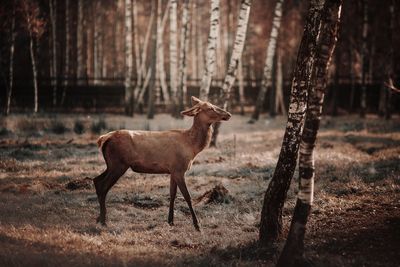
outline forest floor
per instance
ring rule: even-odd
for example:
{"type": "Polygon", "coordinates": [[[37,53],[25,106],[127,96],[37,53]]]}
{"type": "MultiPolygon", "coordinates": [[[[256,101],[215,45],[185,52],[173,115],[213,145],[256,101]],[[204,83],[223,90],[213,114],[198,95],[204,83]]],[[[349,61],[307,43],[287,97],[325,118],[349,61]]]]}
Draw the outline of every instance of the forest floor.
{"type": "MultiPolygon", "coordinates": [[[[108,227],[96,224],[99,207],[91,179],[101,173],[106,167],[96,145],[96,140],[100,133],[119,128],[155,130],[189,127],[192,119],[176,120],[167,115],[159,115],[150,122],[140,115],[132,119],[123,116],[107,115],[100,119],[98,115],[61,115],[40,115],[34,118],[21,115],[0,118],[0,266],[265,266],[274,266],[288,230],[297,192],[297,171],[293,180],[284,209],[284,234],[275,249],[264,250],[257,242],[261,207],[264,193],[272,176],[279,153],[286,120],[281,117],[270,119],[264,117],[255,124],[246,124],[248,118],[237,115],[222,124],[218,147],[207,149],[198,155],[186,179],[202,229],[200,233],[194,230],[186,203],[179,192],[175,209],[175,226],[169,226],[167,222],[169,195],[169,177],[165,175],[135,174],[130,169],[111,190],[107,198],[108,227]],[[223,185],[228,191],[220,203],[208,203],[201,197],[217,185],[223,185]]],[[[400,117],[385,121],[376,117],[368,117],[362,120],[355,116],[334,118],[324,117],[316,151],[316,180],[315,199],[306,234],[306,254],[316,266],[400,266],[400,117]]]]}

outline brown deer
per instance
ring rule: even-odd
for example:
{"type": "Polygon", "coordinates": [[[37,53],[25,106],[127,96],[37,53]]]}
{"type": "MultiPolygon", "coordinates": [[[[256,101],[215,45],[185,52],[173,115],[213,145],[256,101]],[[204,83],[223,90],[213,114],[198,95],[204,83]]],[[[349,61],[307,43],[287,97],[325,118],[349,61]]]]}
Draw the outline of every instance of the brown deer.
{"type": "Polygon", "coordinates": [[[185,179],[185,174],[190,168],[194,159],[198,153],[208,146],[212,133],[212,129],[211,124],[223,120],[227,121],[232,117],[230,113],[208,102],[202,101],[192,96],[192,107],[180,113],[183,115],[194,116],[192,128],[185,130],[155,131],[134,131],[124,130],[114,131],[101,136],[97,141],[100,150],[102,151],[107,167],[105,171],[94,179],[94,183],[100,206],[100,214],[96,221],[105,225],[106,217],[106,210],[105,201],[107,193],[110,189],[127,170],[129,167],[135,172],[141,173],[164,174],[170,174],[170,202],[168,220],[169,225],[173,225],[174,209],[174,203],[178,186],[187,204],[192,216],[194,227],[199,231],[199,224],[195,213],[192,207],[191,197],[186,186],[185,179]]]}

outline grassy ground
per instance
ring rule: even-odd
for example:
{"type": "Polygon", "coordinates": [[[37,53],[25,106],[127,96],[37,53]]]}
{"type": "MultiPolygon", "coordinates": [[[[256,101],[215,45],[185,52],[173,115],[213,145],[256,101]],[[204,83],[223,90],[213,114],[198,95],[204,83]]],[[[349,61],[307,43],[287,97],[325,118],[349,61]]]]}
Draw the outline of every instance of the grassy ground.
{"type": "MultiPolygon", "coordinates": [[[[31,119],[23,115],[14,115],[0,122],[0,266],[150,266],[159,265],[182,266],[218,266],[223,265],[256,266],[273,266],[283,245],[283,238],[274,250],[265,250],[257,245],[258,230],[263,194],[273,173],[280,148],[285,122],[283,118],[268,120],[264,118],[255,124],[249,125],[246,117],[234,116],[231,121],[223,123],[218,148],[207,149],[198,156],[186,179],[193,198],[198,202],[195,206],[202,228],[202,233],[194,231],[187,206],[179,192],[175,210],[175,227],[167,224],[169,193],[169,178],[165,175],[135,174],[129,170],[110,191],[107,201],[108,213],[108,227],[103,227],[94,223],[98,213],[97,199],[90,179],[102,172],[106,166],[94,142],[99,134],[118,128],[157,130],[188,127],[191,119],[175,120],[166,115],[160,115],[150,122],[139,116],[132,119],[121,116],[92,117],[80,115],[39,116],[31,119]],[[226,188],[229,194],[222,203],[207,204],[200,196],[220,183],[226,188]]],[[[317,147],[316,164],[317,175],[315,203],[311,215],[306,238],[306,253],[317,266],[399,266],[400,249],[400,118],[387,122],[371,116],[363,121],[356,117],[324,118],[317,147]]],[[[297,182],[296,173],[284,211],[284,234],[286,235],[295,201],[297,182]]]]}

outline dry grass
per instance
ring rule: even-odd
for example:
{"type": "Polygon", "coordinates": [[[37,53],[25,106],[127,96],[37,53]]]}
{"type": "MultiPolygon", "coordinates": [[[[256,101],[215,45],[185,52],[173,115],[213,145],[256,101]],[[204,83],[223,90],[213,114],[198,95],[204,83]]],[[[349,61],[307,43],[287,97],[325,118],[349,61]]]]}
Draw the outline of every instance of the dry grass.
{"type": "MultiPolygon", "coordinates": [[[[277,249],[267,251],[257,245],[259,216],[264,192],[272,175],[279,152],[285,122],[280,118],[273,120],[263,120],[251,125],[245,123],[249,118],[237,116],[222,126],[219,147],[207,149],[199,155],[187,176],[187,183],[194,199],[199,199],[216,186],[221,185],[228,190],[230,200],[217,203],[202,201],[195,205],[202,228],[202,233],[194,231],[186,204],[179,193],[175,210],[175,227],[167,224],[169,193],[169,178],[165,175],[136,174],[128,171],[110,192],[107,201],[109,220],[107,228],[97,225],[98,206],[94,189],[87,177],[96,177],[105,167],[95,144],[97,136],[89,131],[93,121],[100,121],[99,117],[69,116],[27,118],[19,115],[1,121],[0,126],[8,130],[0,141],[0,266],[152,266],[156,265],[179,266],[252,266],[256,265],[273,266],[282,244],[278,244],[277,249]],[[47,130],[55,120],[66,128],[63,136],[47,130]],[[86,131],[81,134],[74,133],[75,121],[80,122],[86,131]]],[[[400,243],[400,202],[398,196],[400,192],[400,138],[398,118],[388,123],[372,117],[362,121],[354,117],[337,119],[325,118],[317,149],[317,177],[315,202],[308,229],[306,250],[317,266],[397,266],[400,243]]],[[[140,116],[133,119],[120,116],[106,116],[104,120],[108,130],[123,128],[160,130],[190,126],[190,120],[173,120],[167,115],[161,115],[151,122],[140,116]]],[[[297,184],[294,180],[284,210],[285,229],[286,233],[294,204],[297,184]]]]}

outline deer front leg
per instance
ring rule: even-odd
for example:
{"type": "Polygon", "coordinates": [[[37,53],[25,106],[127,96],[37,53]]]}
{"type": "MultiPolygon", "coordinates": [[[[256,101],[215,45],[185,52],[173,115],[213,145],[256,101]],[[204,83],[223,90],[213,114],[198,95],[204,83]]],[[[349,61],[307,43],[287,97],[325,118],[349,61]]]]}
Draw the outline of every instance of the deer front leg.
{"type": "Polygon", "coordinates": [[[168,223],[172,226],[174,223],[173,224],[174,216],[174,203],[176,196],[177,188],[177,184],[171,175],[170,182],[170,202],[168,219],[168,223]]]}
{"type": "Polygon", "coordinates": [[[173,175],[172,177],[175,181],[181,192],[184,198],[188,205],[190,212],[192,216],[193,224],[196,230],[199,231],[200,231],[200,229],[198,221],[195,213],[193,209],[192,204],[191,197],[188,191],[185,181],[184,174],[181,174],[177,175],[173,175]]]}

